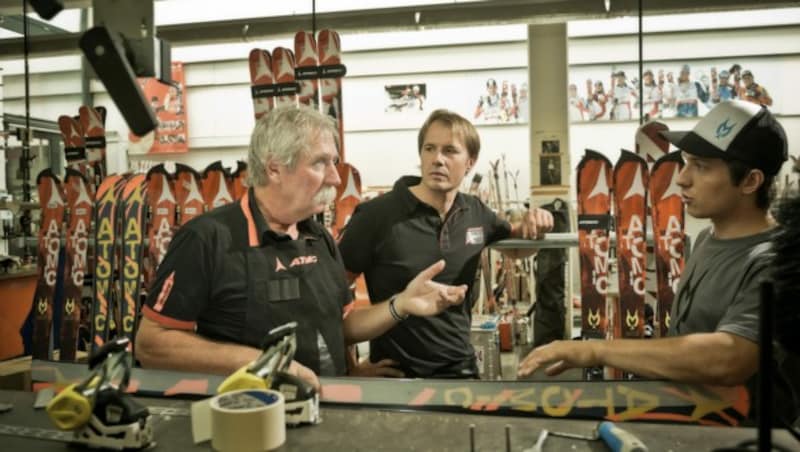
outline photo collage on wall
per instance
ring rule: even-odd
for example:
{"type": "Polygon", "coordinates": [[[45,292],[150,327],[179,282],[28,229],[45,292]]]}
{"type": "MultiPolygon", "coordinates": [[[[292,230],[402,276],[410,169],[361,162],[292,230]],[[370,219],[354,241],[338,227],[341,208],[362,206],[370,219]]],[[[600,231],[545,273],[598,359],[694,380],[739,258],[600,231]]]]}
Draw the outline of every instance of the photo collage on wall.
{"type": "Polygon", "coordinates": [[[639,104],[639,93],[638,66],[634,64],[624,65],[571,67],[568,88],[568,109],[570,122],[584,122],[602,120],[623,121],[638,120],[640,109],[644,110],[645,119],[688,118],[703,116],[718,103],[731,99],[741,99],[768,106],[775,114],[781,114],[785,104],[777,93],[782,91],[782,80],[776,67],[781,62],[722,60],[706,61],[644,63],[642,94],[642,105],[639,104]]]}
{"type": "Polygon", "coordinates": [[[346,79],[345,127],[349,130],[383,130],[419,128],[432,111],[442,108],[456,112],[478,125],[511,124],[523,124],[528,122],[528,109],[527,68],[517,68],[500,71],[477,71],[466,73],[430,73],[423,76],[380,76],[346,79]]]}

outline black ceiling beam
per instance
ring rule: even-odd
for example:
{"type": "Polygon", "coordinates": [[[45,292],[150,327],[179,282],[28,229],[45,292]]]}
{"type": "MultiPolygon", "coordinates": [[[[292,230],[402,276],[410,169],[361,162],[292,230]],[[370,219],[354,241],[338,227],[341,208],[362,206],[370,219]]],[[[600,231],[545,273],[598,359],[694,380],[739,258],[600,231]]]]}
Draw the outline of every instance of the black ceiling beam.
{"type": "MultiPolygon", "coordinates": [[[[638,0],[611,0],[611,9],[606,13],[603,0],[490,0],[486,1],[334,12],[317,14],[317,27],[334,29],[341,33],[351,33],[442,28],[499,24],[560,22],[571,20],[636,15],[638,10],[638,0]],[[419,21],[414,20],[419,12],[419,21]]],[[[291,36],[297,31],[311,28],[311,13],[295,15],[167,25],[157,27],[157,35],[175,46],[201,44],[250,41],[291,36]]],[[[772,8],[796,5],[796,1],[768,0],[757,2],[750,0],[645,0],[646,15],[772,8]]],[[[31,37],[31,53],[35,56],[78,53],[76,33],[31,37]]],[[[0,55],[7,58],[22,57],[22,38],[0,40],[0,55]]]]}

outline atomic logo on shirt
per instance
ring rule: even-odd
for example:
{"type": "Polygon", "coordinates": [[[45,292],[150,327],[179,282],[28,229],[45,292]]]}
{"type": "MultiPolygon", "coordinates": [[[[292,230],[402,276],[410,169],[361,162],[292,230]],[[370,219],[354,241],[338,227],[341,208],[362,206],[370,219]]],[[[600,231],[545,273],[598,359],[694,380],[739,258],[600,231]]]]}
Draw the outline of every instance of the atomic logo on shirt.
{"type": "MultiPolygon", "coordinates": [[[[314,264],[318,262],[318,257],[313,255],[308,256],[300,256],[293,258],[288,267],[291,268],[303,265],[307,265],[314,264]]],[[[286,271],[287,268],[281,261],[277,256],[276,259],[276,263],[275,272],[286,271]]]]}

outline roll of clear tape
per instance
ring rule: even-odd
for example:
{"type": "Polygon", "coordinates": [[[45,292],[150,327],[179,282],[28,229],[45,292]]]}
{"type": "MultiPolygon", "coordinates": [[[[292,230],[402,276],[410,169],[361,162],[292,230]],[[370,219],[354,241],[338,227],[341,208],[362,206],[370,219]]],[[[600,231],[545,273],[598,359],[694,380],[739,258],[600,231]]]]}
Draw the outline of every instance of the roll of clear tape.
{"type": "Polygon", "coordinates": [[[214,397],[210,400],[211,416],[211,435],[212,447],[219,452],[243,452],[272,450],[281,446],[285,441],[286,435],[284,397],[280,392],[272,390],[251,389],[228,392],[214,397]]]}

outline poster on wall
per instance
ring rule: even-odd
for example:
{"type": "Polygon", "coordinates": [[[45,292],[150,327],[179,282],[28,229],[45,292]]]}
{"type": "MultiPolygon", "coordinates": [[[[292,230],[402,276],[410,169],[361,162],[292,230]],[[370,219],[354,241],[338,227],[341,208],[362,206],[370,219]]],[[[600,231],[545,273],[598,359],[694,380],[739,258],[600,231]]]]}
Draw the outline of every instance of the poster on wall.
{"type": "Polygon", "coordinates": [[[414,83],[412,84],[386,85],[384,88],[386,96],[386,105],[383,112],[394,113],[415,113],[425,111],[426,89],[426,83],[414,83]]]}
{"type": "Polygon", "coordinates": [[[497,79],[491,77],[486,80],[484,91],[479,94],[477,104],[471,118],[477,123],[510,123],[527,122],[528,102],[527,83],[520,83],[518,88],[518,82],[502,79],[499,88],[497,79]]]}
{"type": "Polygon", "coordinates": [[[137,153],[159,154],[166,153],[183,153],[188,151],[188,139],[185,79],[183,63],[179,62],[172,62],[172,78],[174,85],[166,85],[153,78],[139,78],[138,82],[143,92],[158,120],[158,125],[156,130],[142,137],[129,134],[132,152],[137,153]]]}
{"type": "Polygon", "coordinates": [[[444,72],[426,73],[423,79],[418,75],[379,75],[346,79],[344,108],[345,126],[348,130],[383,130],[418,129],[433,110],[444,109],[454,111],[478,125],[512,124],[523,124],[527,122],[528,110],[527,68],[512,68],[501,71],[487,70],[464,72],[444,72]]]}
{"type": "Polygon", "coordinates": [[[684,62],[680,61],[645,63],[642,78],[642,105],[639,104],[638,81],[638,65],[633,63],[605,66],[595,65],[570,68],[568,91],[569,121],[574,122],[605,120],[619,121],[638,120],[641,109],[647,119],[690,118],[703,116],[718,103],[731,99],[741,99],[768,106],[775,114],[796,114],[798,111],[790,111],[799,99],[787,99],[798,97],[794,90],[783,90],[780,66],[782,61],[717,59],[713,60],[684,62]]]}

